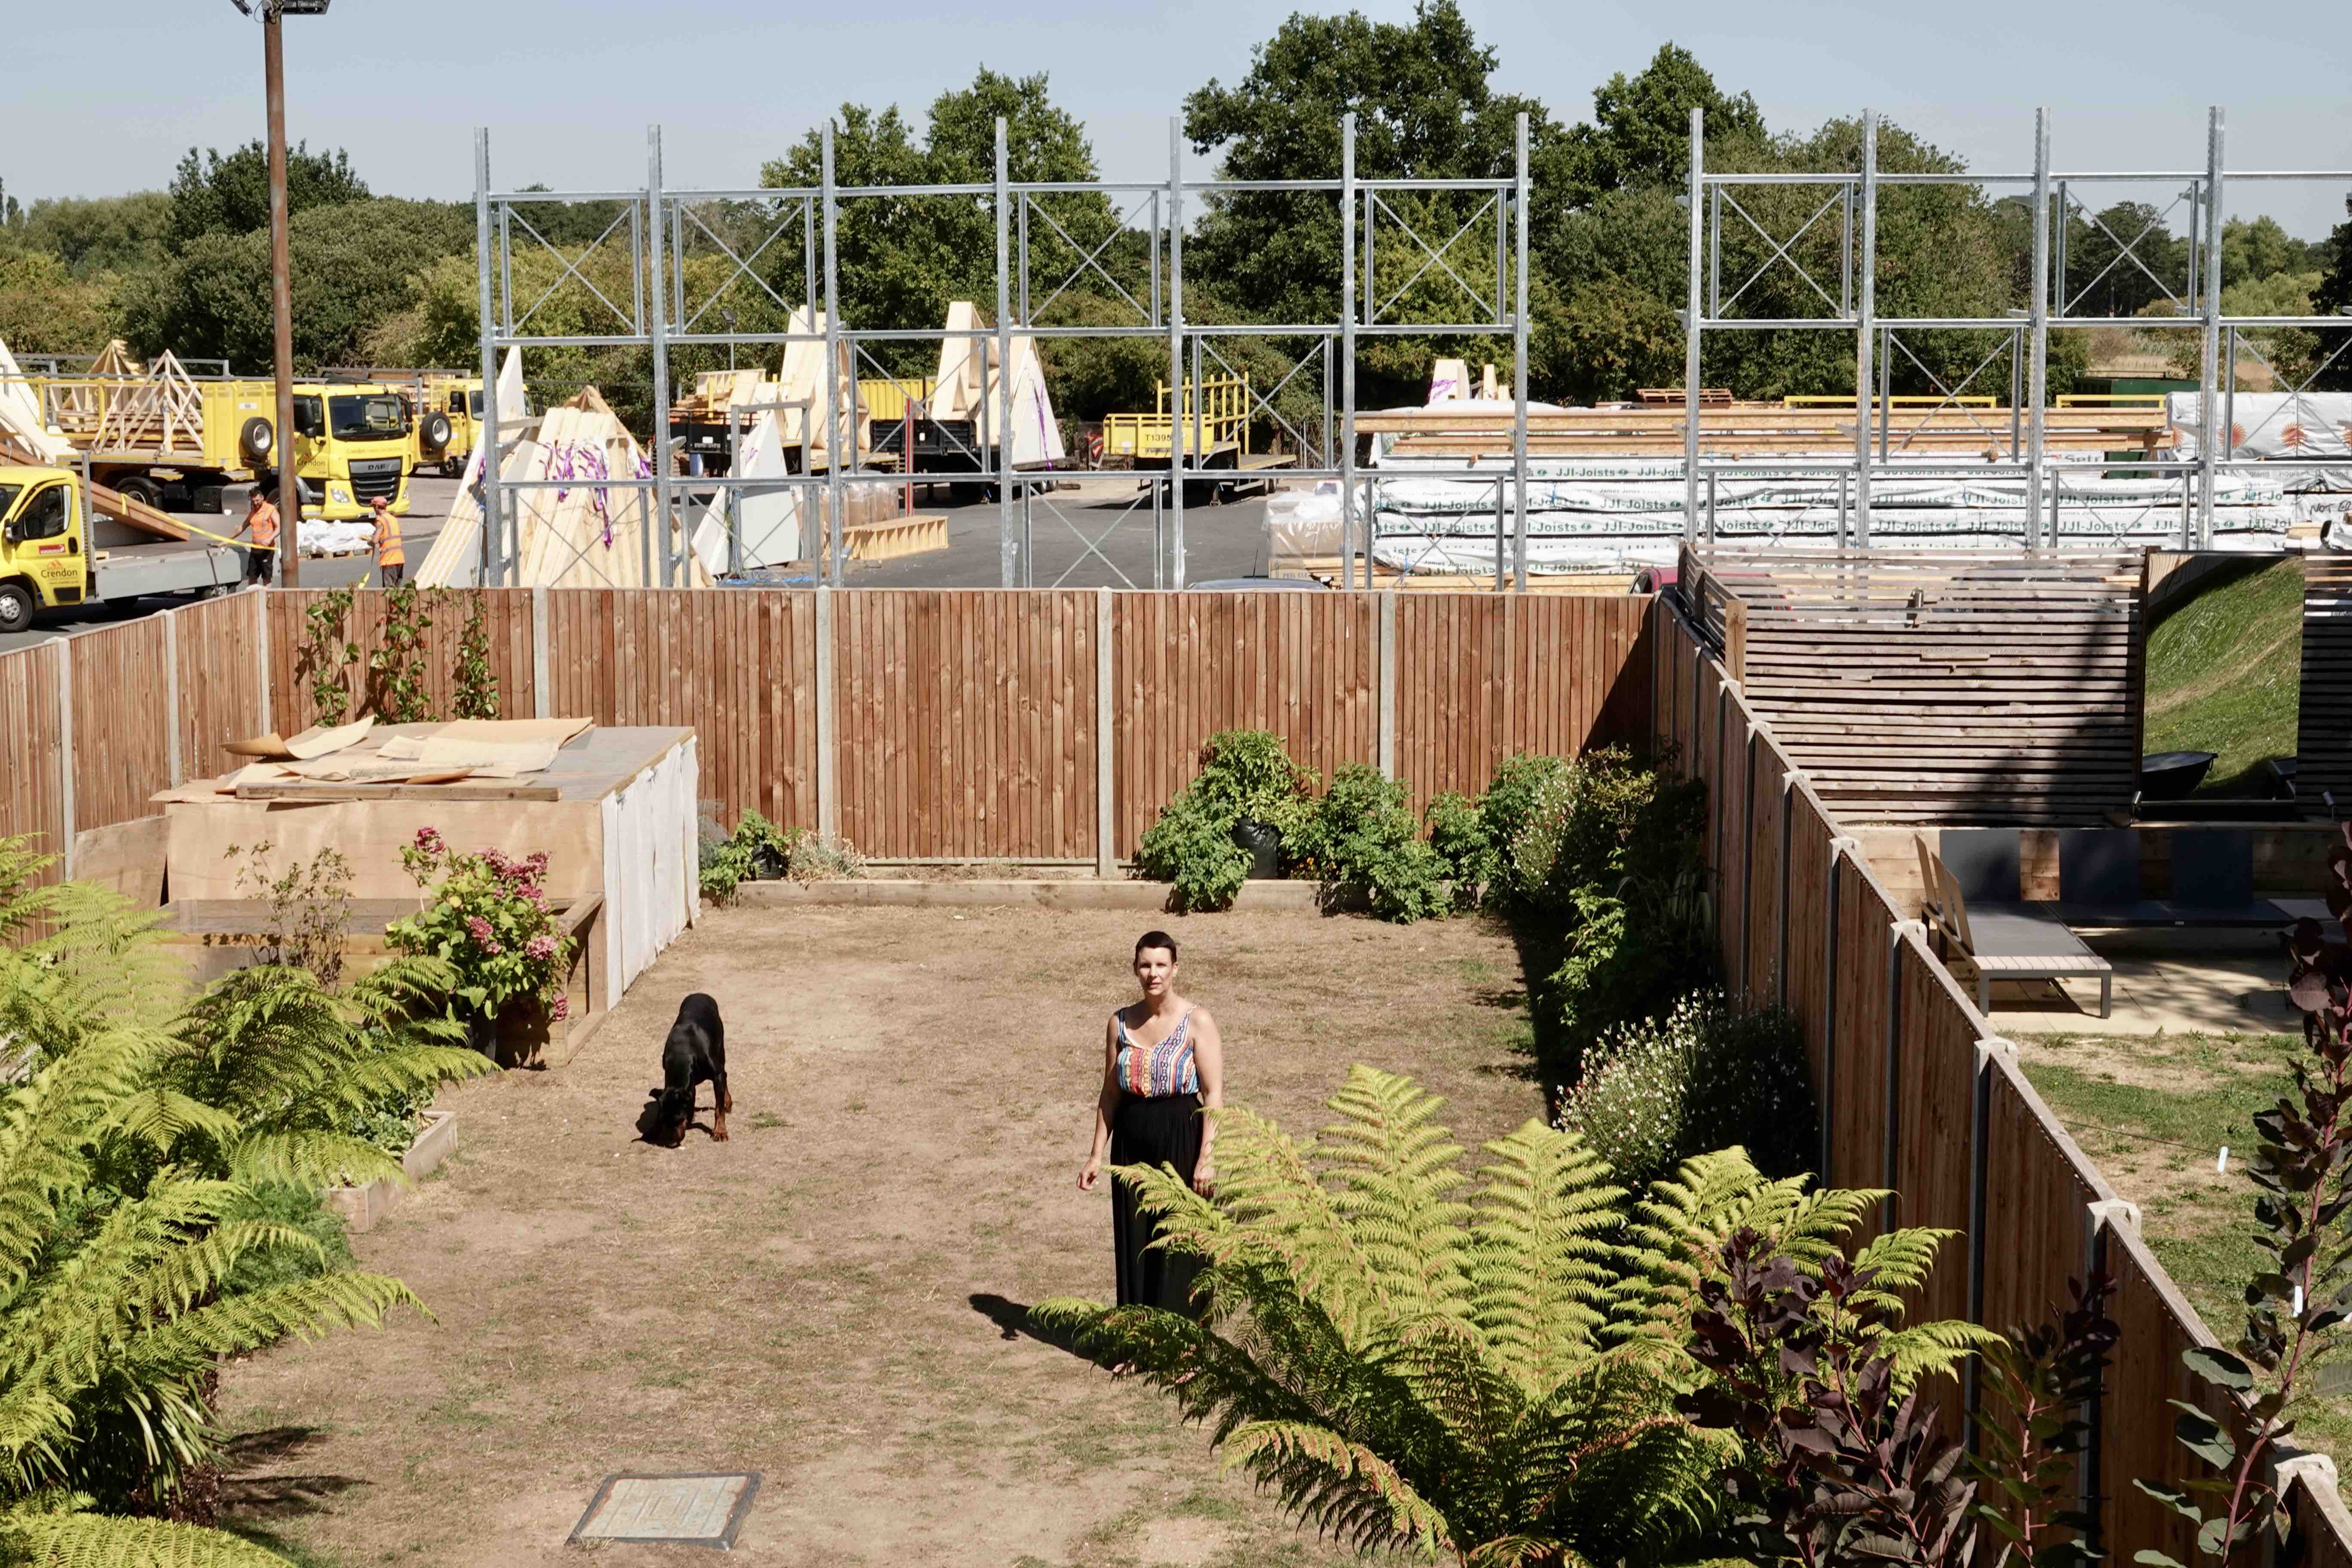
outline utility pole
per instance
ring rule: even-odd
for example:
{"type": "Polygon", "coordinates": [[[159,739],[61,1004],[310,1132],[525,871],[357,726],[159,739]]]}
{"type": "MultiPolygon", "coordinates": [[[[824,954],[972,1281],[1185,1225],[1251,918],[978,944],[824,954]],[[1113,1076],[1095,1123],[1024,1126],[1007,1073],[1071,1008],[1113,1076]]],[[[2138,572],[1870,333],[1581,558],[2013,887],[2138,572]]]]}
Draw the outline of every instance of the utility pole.
{"type": "Polygon", "coordinates": [[[285,14],[324,15],[331,0],[231,0],[249,16],[258,5],[264,37],[274,342],[275,440],[280,523],[278,549],[284,586],[299,586],[300,500],[295,461],[292,380],[290,278],[288,225],[287,166],[281,19],[285,14]]]}

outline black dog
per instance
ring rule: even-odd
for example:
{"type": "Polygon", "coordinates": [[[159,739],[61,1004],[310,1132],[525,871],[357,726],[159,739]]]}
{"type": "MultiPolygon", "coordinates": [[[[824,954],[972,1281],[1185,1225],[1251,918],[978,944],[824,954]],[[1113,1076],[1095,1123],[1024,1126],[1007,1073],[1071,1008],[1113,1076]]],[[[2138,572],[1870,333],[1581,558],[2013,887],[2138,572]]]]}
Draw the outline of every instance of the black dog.
{"type": "Polygon", "coordinates": [[[713,1085],[715,1100],[713,1141],[728,1141],[727,1114],[733,1109],[728,1081],[721,1016],[716,1001],[708,994],[698,993],[686,997],[668,1033],[662,1054],[663,1085],[656,1092],[656,1116],[648,1141],[673,1148],[680,1146],[694,1115],[697,1086],[707,1080],[713,1085]]]}

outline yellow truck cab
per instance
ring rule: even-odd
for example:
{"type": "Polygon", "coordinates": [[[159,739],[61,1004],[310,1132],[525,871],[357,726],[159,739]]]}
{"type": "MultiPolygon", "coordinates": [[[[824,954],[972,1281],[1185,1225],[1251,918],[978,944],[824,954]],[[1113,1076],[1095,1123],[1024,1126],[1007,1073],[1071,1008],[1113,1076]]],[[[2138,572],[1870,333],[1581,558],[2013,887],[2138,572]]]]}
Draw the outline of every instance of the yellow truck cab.
{"type": "Polygon", "coordinates": [[[462,473],[475,447],[483,415],[484,391],[480,377],[429,377],[425,384],[416,426],[415,467],[437,463],[443,474],[453,478],[462,473]]]}
{"type": "Polygon", "coordinates": [[[26,631],[39,610],[166,594],[215,595],[235,586],[244,575],[244,552],[226,545],[155,540],[90,512],[78,475],[61,468],[0,466],[0,634],[26,631]]]}
{"type": "Polygon", "coordinates": [[[407,478],[411,467],[412,419],[406,400],[397,389],[378,384],[298,384],[294,389],[295,438],[292,450],[305,515],[344,521],[368,516],[372,500],[383,497],[396,515],[408,512],[407,478]]]}

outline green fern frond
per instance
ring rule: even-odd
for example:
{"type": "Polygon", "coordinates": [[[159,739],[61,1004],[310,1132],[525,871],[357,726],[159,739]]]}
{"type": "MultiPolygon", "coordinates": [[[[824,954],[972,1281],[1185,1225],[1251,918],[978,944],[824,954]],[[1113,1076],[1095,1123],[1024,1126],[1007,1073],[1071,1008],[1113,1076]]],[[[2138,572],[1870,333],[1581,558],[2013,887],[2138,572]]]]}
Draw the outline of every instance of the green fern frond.
{"type": "Polygon", "coordinates": [[[374,1144],[347,1134],[307,1130],[260,1132],[238,1138],[225,1148],[222,1162],[232,1179],[257,1185],[306,1186],[361,1185],[382,1178],[404,1186],[412,1184],[403,1163],[374,1144]]]}
{"type": "Polygon", "coordinates": [[[11,1560],[31,1568],[287,1568],[288,1559],[226,1532],[159,1520],[114,1518],[87,1513],[41,1514],[15,1511],[0,1516],[0,1539],[11,1551],[11,1560]]]}
{"type": "Polygon", "coordinates": [[[1477,1219],[1473,1316],[1486,1334],[1493,1354],[1531,1400],[1558,1384],[1574,1363],[1593,1352],[1611,1313],[1622,1258],[1612,1237],[1622,1224],[1618,1206],[1626,1194],[1610,1183],[1608,1167],[1578,1135],[1531,1119],[1512,1134],[1484,1146],[1493,1159],[1481,1172],[1483,1182],[1474,1205],[1477,1219]]]}
{"type": "MultiPolygon", "coordinates": [[[[1445,1519],[1419,1495],[1397,1470],[1379,1455],[1325,1428],[1307,1422],[1254,1422],[1236,1429],[1225,1441],[1224,1464],[1249,1468],[1263,1479],[1275,1479],[1286,1489],[1304,1481],[1323,1500],[1309,1516],[1319,1522],[1343,1515],[1360,1519],[1356,1510],[1333,1506],[1341,1500],[1375,1504],[1386,1512],[1388,1543],[1412,1544],[1431,1556],[1454,1545],[1445,1519]],[[1333,1484],[1331,1492],[1312,1485],[1318,1470],[1333,1484]]],[[[1358,1545],[1373,1544],[1357,1534],[1358,1545]]]]}
{"type": "Polygon", "coordinates": [[[1327,1106],[1342,1119],[1321,1129],[1317,1148],[1340,1182],[1332,1205],[1347,1221],[1385,1297],[1400,1315],[1471,1310],[1475,1262],[1467,1228],[1473,1207],[1449,1195],[1465,1183],[1456,1164],[1463,1151],[1430,1119],[1444,1102],[1406,1079],[1357,1064],[1327,1106]]]}

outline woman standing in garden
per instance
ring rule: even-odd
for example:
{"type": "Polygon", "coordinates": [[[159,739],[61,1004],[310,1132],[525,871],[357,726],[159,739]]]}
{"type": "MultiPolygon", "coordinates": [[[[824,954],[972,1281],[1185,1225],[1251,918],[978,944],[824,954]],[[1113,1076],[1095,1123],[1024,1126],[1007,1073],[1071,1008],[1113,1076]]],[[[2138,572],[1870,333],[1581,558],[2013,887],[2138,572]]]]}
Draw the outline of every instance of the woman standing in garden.
{"type": "MultiPolygon", "coordinates": [[[[1213,1017],[1176,992],[1177,943],[1167,932],[1145,932],[1134,949],[1133,970],[1141,989],[1140,999],[1113,1013],[1106,1024],[1103,1074],[1089,1157],[1077,1180],[1081,1192],[1093,1192],[1099,1180],[1107,1151],[1112,1164],[1168,1165],[1204,1196],[1213,1194],[1214,1118],[1202,1113],[1222,1106],[1222,1042],[1213,1017]]],[[[1192,1315],[1192,1261],[1151,1246],[1158,1231],[1154,1217],[1139,1208],[1136,1188],[1115,1175],[1112,1194],[1118,1303],[1143,1305],[1192,1315]]]]}

